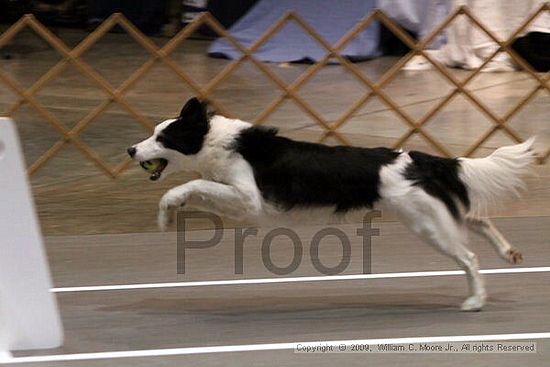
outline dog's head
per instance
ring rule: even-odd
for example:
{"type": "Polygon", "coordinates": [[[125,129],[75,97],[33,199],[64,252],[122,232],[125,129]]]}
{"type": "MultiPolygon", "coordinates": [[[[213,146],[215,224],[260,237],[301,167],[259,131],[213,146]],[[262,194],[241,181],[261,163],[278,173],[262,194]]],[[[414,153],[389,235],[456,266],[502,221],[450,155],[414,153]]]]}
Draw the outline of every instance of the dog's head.
{"type": "Polygon", "coordinates": [[[151,165],[151,161],[158,163],[151,173],[150,179],[154,181],[162,178],[171,173],[182,170],[194,170],[196,162],[195,156],[202,148],[205,136],[209,129],[209,119],[206,103],[192,97],[183,107],[178,117],[174,119],[168,119],[157,125],[152,136],[145,140],[128,148],[128,154],[135,160],[139,161],[143,168],[151,165]]]}

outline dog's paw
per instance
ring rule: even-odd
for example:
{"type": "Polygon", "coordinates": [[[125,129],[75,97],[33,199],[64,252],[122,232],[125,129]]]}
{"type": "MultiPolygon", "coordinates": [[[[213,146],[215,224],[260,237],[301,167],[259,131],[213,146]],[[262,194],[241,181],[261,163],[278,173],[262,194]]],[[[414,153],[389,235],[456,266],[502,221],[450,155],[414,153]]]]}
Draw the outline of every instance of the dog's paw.
{"type": "Polygon", "coordinates": [[[167,230],[173,221],[173,219],[174,213],[171,211],[160,209],[158,215],[157,221],[159,229],[164,232],[167,230]]]}
{"type": "Polygon", "coordinates": [[[158,224],[160,231],[166,231],[170,225],[174,222],[174,218],[179,208],[185,205],[185,200],[188,196],[172,191],[168,191],[161,199],[159,203],[158,224]]]}
{"type": "Polygon", "coordinates": [[[176,209],[172,199],[168,195],[164,195],[161,200],[159,204],[159,211],[157,221],[159,229],[163,232],[167,230],[169,226],[173,223],[176,209]]]}
{"type": "Polygon", "coordinates": [[[487,296],[473,295],[475,296],[471,296],[465,300],[461,306],[461,310],[464,311],[480,311],[483,307],[485,303],[486,297],[487,296]]]}
{"type": "Polygon", "coordinates": [[[506,252],[506,258],[508,262],[515,265],[520,264],[522,263],[523,259],[521,252],[515,249],[511,249],[506,252]]]}

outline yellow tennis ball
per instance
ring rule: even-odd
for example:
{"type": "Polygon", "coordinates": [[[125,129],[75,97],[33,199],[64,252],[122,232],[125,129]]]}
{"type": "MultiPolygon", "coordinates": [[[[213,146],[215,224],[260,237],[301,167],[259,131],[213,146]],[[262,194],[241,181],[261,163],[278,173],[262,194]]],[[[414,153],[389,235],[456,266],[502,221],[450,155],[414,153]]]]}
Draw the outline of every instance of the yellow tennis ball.
{"type": "Polygon", "coordinates": [[[152,159],[154,160],[150,160],[143,162],[141,162],[141,167],[145,170],[149,172],[154,172],[160,166],[161,162],[161,160],[159,159],[152,159]]]}

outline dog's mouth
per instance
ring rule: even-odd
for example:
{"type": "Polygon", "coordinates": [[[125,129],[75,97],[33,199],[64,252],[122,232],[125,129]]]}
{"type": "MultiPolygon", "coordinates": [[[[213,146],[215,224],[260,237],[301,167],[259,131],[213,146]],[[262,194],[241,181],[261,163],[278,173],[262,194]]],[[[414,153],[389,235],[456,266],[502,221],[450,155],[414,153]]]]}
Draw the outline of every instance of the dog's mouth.
{"type": "Polygon", "coordinates": [[[159,179],[161,177],[162,173],[167,166],[169,162],[165,159],[161,158],[158,159],[149,160],[145,161],[141,161],[140,164],[141,167],[148,172],[151,173],[150,178],[150,180],[155,181],[159,179]]]}

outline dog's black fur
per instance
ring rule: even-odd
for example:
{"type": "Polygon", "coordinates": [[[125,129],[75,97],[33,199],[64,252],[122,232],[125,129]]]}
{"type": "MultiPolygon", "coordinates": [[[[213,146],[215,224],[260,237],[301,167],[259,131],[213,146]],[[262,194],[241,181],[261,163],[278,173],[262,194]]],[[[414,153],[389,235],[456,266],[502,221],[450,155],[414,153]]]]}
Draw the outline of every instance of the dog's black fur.
{"type": "MultiPolygon", "coordinates": [[[[252,166],[257,184],[265,198],[287,210],[297,207],[308,207],[334,205],[337,212],[344,212],[352,209],[369,208],[379,199],[379,175],[381,167],[393,163],[400,153],[387,148],[365,148],[342,146],[333,147],[306,142],[294,141],[277,135],[277,129],[254,126],[243,130],[231,148],[242,155],[252,166]]],[[[456,159],[448,159],[413,151],[409,153],[413,161],[405,169],[406,177],[422,188],[430,195],[442,201],[456,220],[460,218],[457,199],[468,209],[470,203],[466,187],[459,177],[460,162],[456,159]]]]}
{"type": "Polygon", "coordinates": [[[231,148],[242,155],[245,160],[252,166],[257,184],[265,199],[285,209],[291,209],[295,207],[309,207],[334,205],[337,212],[343,212],[364,207],[370,208],[380,197],[378,190],[380,168],[393,162],[401,154],[386,148],[375,148],[371,149],[345,146],[331,146],[291,140],[277,135],[277,129],[254,126],[243,130],[231,148]]]}
{"type": "Polygon", "coordinates": [[[405,177],[424,189],[428,194],[441,200],[446,206],[455,219],[460,219],[460,214],[456,200],[459,199],[466,209],[470,209],[470,201],[466,187],[459,176],[460,162],[456,159],[451,159],[433,156],[428,154],[416,151],[410,151],[409,154],[414,163],[408,165],[405,170],[405,177]]]}
{"type": "Polygon", "coordinates": [[[209,130],[209,116],[207,112],[207,103],[196,98],[192,98],[184,105],[178,118],[158,135],[156,140],[165,147],[179,152],[186,155],[197,154],[202,148],[204,139],[209,130]]]}

